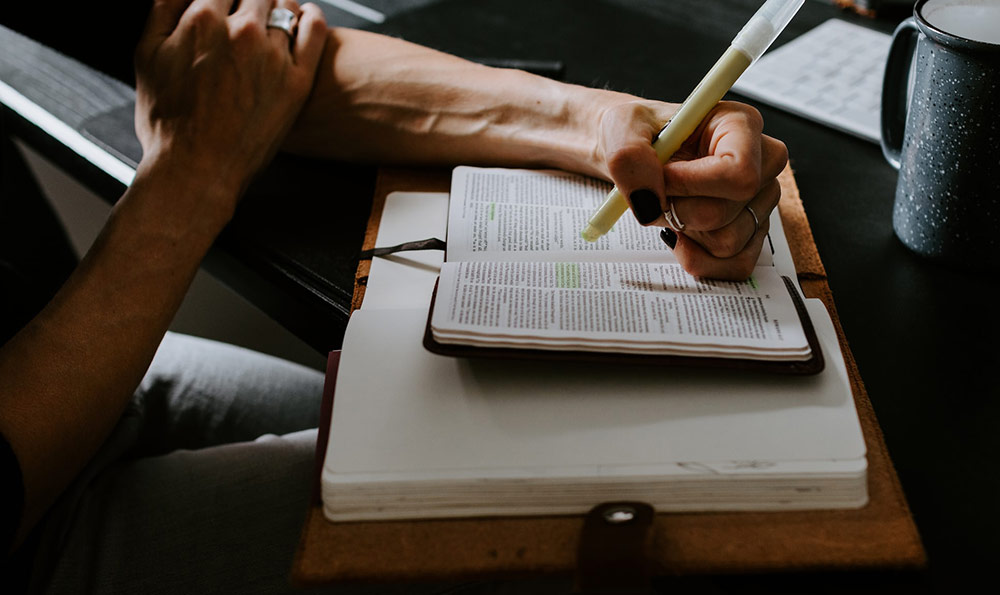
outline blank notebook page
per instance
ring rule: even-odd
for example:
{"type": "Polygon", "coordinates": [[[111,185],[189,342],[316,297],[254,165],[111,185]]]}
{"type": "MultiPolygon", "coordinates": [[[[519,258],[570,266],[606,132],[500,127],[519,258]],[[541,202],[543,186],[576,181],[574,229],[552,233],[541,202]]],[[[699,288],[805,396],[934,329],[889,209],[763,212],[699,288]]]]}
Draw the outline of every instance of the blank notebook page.
{"type": "Polygon", "coordinates": [[[324,483],[344,474],[393,479],[487,477],[607,476],[649,471],[662,474],[689,473],[700,467],[729,473],[733,462],[757,461],[769,471],[861,472],[865,467],[865,447],[839,346],[830,318],[819,300],[806,300],[829,363],[825,371],[815,376],[799,377],[731,372],[723,374],[692,370],[572,363],[470,360],[433,355],[421,347],[427,309],[355,311],[348,328],[336,386],[331,435],[323,473],[324,483]]]}

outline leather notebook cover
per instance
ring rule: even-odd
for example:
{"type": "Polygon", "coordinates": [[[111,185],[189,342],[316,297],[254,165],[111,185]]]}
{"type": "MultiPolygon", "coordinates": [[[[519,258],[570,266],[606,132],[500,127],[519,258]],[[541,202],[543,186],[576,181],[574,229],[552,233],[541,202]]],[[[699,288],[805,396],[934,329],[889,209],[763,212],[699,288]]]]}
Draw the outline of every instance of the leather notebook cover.
{"type": "MultiPolygon", "coordinates": [[[[819,570],[902,569],[923,567],[927,558],[857,368],[843,333],[791,170],[781,174],[782,197],[779,207],[804,295],[822,299],[833,320],[844,355],[867,449],[869,503],[861,509],[807,511],[655,514],[647,538],[652,574],[697,574],[819,570]]],[[[301,585],[348,581],[415,581],[454,580],[539,573],[574,573],[585,516],[552,516],[333,523],[324,518],[318,488],[328,428],[321,428],[317,449],[315,498],[307,514],[293,568],[292,579],[301,585]]],[[[385,196],[396,190],[448,191],[448,172],[389,170],[380,173],[364,248],[373,248],[385,196]]],[[[322,422],[329,424],[335,375],[328,373],[322,422]]],[[[360,306],[368,271],[368,260],[360,264],[354,306],[360,306]]],[[[336,369],[336,353],[331,358],[331,371],[336,369]]]]}

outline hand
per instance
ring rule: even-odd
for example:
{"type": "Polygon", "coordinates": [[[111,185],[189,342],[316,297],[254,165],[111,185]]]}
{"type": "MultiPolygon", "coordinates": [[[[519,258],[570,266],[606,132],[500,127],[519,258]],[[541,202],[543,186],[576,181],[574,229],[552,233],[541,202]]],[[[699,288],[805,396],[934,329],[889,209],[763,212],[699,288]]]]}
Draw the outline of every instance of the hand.
{"type": "Polygon", "coordinates": [[[787,149],[782,142],[762,134],[763,121],[756,109],[740,103],[720,102],[667,164],[660,165],[650,142],[676,107],[658,102],[632,101],[609,108],[602,119],[601,147],[612,179],[629,202],[635,217],[644,225],[668,226],[664,212],[672,209],[685,228],[676,235],[675,255],[686,271],[698,276],[726,279],[744,279],[751,275],[769,228],[769,216],[778,203],[780,192],[777,176],[787,164],[787,149]],[[747,206],[757,215],[758,227],[747,206]]]}
{"type": "Polygon", "coordinates": [[[231,211],[251,176],[271,158],[309,95],[326,38],[326,25],[321,10],[309,3],[300,8],[294,0],[278,0],[276,5],[298,14],[297,25],[291,36],[279,29],[266,27],[273,0],[241,0],[235,13],[229,14],[234,0],[156,0],[136,53],[137,85],[136,128],[144,153],[143,162],[167,162],[195,184],[219,185],[231,211]]]}

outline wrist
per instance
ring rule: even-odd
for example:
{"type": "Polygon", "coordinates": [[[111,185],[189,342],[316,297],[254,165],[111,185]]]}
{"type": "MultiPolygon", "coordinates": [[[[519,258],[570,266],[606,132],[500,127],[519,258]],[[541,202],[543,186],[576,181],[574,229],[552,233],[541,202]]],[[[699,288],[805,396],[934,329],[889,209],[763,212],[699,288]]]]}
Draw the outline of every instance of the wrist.
{"type": "Polygon", "coordinates": [[[616,107],[626,103],[641,102],[641,99],[628,94],[573,85],[559,84],[559,90],[565,96],[562,101],[563,112],[567,114],[567,121],[563,123],[562,143],[554,147],[547,160],[554,167],[608,180],[611,179],[607,161],[602,132],[606,124],[605,120],[609,111],[616,107]]]}
{"type": "Polygon", "coordinates": [[[125,197],[131,201],[147,203],[151,208],[163,209],[189,221],[194,218],[216,225],[221,229],[231,218],[238,202],[249,182],[250,176],[238,173],[229,168],[192,156],[191,152],[178,149],[173,150],[147,151],[136,170],[136,176],[125,197]]]}
{"type": "Polygon", "coordinates": [[[613,108],[624,103],[635,101],[639,98],[627,94],[611,91],[586,88],[587,96],[582,99],[586,102],[586,107],[578,112],[586,119],[580,122],[581,128],[589,143],[589,150],[579,165],[573,169],[594,177],[611,180],[603,138],[603,131],[607,114],[613,108]]]}
{"type": "Polygon", "coordinates": [[[240,197],[257,170],[256,160],[241,153],[241,145],[231,140],[227,142],[212,137],[198,138],[194,135],[178,133],[172,134],[162,133],[143,143],[143,156],[136,173],[145,172],[150,176],[167,179],[171,185],[183,185],[197,191],[203,191],[216,195],[240,197]]]}
{"type": "Polygon", "coordinates": [[[246,182],[221,173],[216,175],[201,164],[169,154],[161,156],[146,154],[137,168],[135,178],[123,197],[116,204],[113,215],[116,220],[127,220],[129,226],[149,237],[161,237],[171,242],[183,242],[193,246],[204,246],[206,250],[232,217],[246,182]]]}

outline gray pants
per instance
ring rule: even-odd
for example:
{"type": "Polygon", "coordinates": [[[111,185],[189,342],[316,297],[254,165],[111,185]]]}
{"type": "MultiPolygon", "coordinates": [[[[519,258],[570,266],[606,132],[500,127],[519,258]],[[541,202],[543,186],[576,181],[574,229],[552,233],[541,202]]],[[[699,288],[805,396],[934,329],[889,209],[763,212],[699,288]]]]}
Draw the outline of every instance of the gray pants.
{"type": "MultiPolygon", "coordinates": [[[[36,560],[33,590],[48,593],[213,593],[268,594],[294,592],[288,577],[311,491],[316,433],[324,376],[305,367],[236,347],[182,335],[168,334],[126,412],[102,449],[44,521],[42,545],[36,560]]],[[[556,593],[564,589],[547,581],[532,583],[489,583],[450,585],[332,587],[325,592],[345,594],[394,593],[556,593]]]]}

